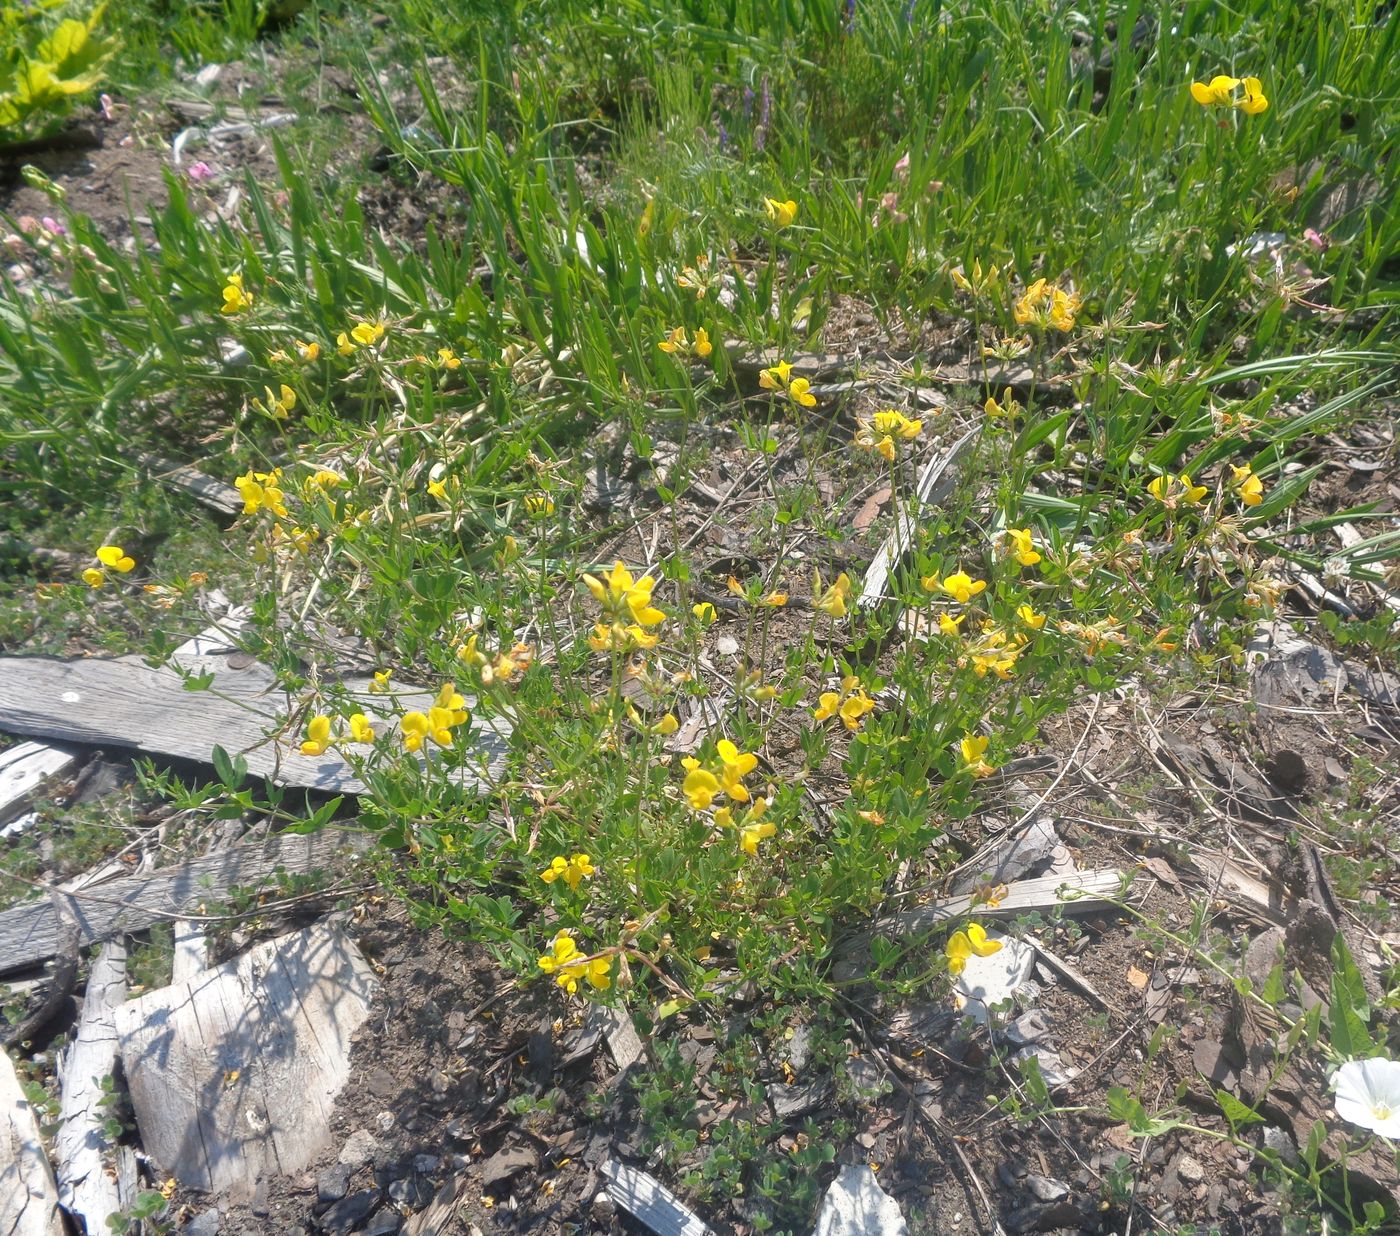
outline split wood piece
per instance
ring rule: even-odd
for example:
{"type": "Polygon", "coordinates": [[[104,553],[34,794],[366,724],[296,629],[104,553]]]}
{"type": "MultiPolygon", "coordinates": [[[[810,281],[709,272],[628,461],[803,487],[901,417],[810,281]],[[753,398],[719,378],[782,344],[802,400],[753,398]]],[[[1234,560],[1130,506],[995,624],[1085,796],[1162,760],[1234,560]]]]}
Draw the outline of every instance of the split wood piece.
{"type": "MultiPolygon", "coordinates": [[[[77,919],[83,942],[106,940],[191,911],[201,903],[219,900],[232,886],[254,886],[277,871],[301,875],[331,867],[342,852],[367,850],[374,842],[368,834],[329,829],[310,835],[280,833],[259,844],[238,845],[145,875],[111,880],[92,890],[73,890],[63,895],[77,919]]],[[[54,956],[60,941],[60,917],[50,900],[22,905],[0,913],[0,973],[25,969],[54,956]]]]}
{"type": "Polygon", "coordinates": [[[589,1013],[589,1022],[601,1028],[609,1051],[618,1069],[623,1073],[644,1057],[644,1048],[630,1015],[624,1011],[610,1006],[595,1004],[589,1013]]]}
{"type": "MultiPolygon", "coordinates": [[[[361,794],[366,788],[347,761],[333,748],[319,757],[300,754],[300,726],[289,734],[285,697],[274,688],[269,670],[254,664],[241,671],[215,671],[212,691],[188,691],[181,673],[169,668],[151,668],[139,658],[68,660],[45,657],[0,657],[0,727],[10,732],[96,745],[129,747],[149,754],[209,762],[214,745],[245,758],[251,775],[289,786],[333,794],[361,794]]],[[[462,769],[463,784],[480,789],[498,777],[504,766],[507,745],[502,722],[489,729],[478,726],[471,731],[477,755],[487,766],[486,778],[470,768],[462,769]]],[[[387,706],[385,697],[368,693],[369,680],[348,680],[345,684],[354,702],[371,716],[387,706]]],[[[397,692],[392,708],[426,710],[433,697],[428,692],[397,692]]]]}
{"type": "Polygon", "coordinates": [[[606,1179],[606,1191],[615,1204],[623,1208],[659,1236],[713,1236],[712,1230],[682,1203],[679,1198],[646,1172],[609,1159],[603,1163],[601,1170],[606,1179]]]}
{"type": "Polygon", "coordinates": [[[965,434],[948,449],[937,454],[927,463],[919,476],[909,514],[897,516],[895,526],[880,548],[866,573],[857,604],[864,608],[873,607],[885,599],[889,580],[911,544],[921,505],[937,505],[948,497],[956,483],[958,474],[956,466],[969,451],[980,435],[981,423],[965,434]]]}
{"type": "Polygon", "coordinates": [[[0,1049],[0,1232],[7,1236],[65,1236],[65,1229],[59,1206],[57,1187],[41,1138],[34,1110],[26,1098],[8,1054],[0,1049]]]}
{"type": "Polygon", "coordinates": [[[462,1203],[464,1190],[461,1177],[454,1177],[442,1186],[426,1209],[409,1218],[402,1229],[402,1236],[448,1236],[448,1232],[461,1231],[460,1227],[454,1226],[454,1220],[462,1203]]]}
{"type": "Polygon", "coordinates": [[[1281,891],[1256,878],[1228,857],[1215,851],[1193,848],[1186,856],[1186,861],[1205,885],[1212,896],[1233,902],[1236,908],[1253,914],[1274,926],[1284,926],[1287,920],[1281,891]]]}
{"type": "Polygon", "coordinates": [[[115,1009],[125,1002],[127,993],[125,942],[118,940],[105,944],[91,966],[81,1016],[72,1041],[59,1060],[61,1125],[53,1144],[60,1203],[66,1210],[79,1218],[90,1236],[109,1233],[108,1217],[131,1207],[138,1193],[137,1162],[132,1148],[108,1141],[102,1127],[109,1114],[101,1081],[115,1073],[117,1039],[114,1022],[115,1009]]]}
{"type": "MultiPolygon", "coordinates": [[[[34,793],[47,781],[68,771],[76,761],[75,753],[67,750],[28,740],[0,753],[0,825],[13,821],[30,801],[34,793]]],[[[0,837],[20,830],[21,826],[0,827],[0,837]]]]}
{"type": "Polygon", "coordinates": [[[34,1040],[62,1008],[75,987],[80,961],[81,931],[76,917],[62,895],[55,890],[50,892],[49,901],[57,922],[56,960],[43,998],[37,1007],[4,1032],[2,1041],[6,1047],[34,1040]]]}
{"type": "Polygon", "coordinates": [[[141,452],[136,458],[139,465],[149,476],[170,488],[188,494],[207,507],[222,515],[232,518],[243,513],[244,501],[235,487],[192,466],[179,463],[149,452],[141,452]]]}
{"type": "Polygon", "coordinates": [[[866,971],[871,943],[875,937],[906,938],[932,929],[949,920],[963,917],[974,912],[981,918],[1011,918],[1029,911],[1061,908],[1066,914],[1101,910],[1112,905],[1110,895],[1120,893],[1129,877],[1117,869],[1096,869],[1069,876],[1047,876],[1011,883],[995,906],[978,902],[975,894],[959,895],[940,899],[922,907],[878,918],[869,929],[837,946],[832,974],[840,981],[857,978],[866,971]]]}
{"type": "Polygon", "coordinates": [[[258,946],[236,959],[184,983],[154,991],[116,1009],[114,1026],[144,1149],[185,1187],[246,1200],[261,1177],[299,1172],[331,1143],[330,1114],[348,1077],[351,1037],[368,1016],[374,980],[370,966],[350,940],[322,923],[258,946]]]}
{"type": "Polygon", "coordinates": [[[173,952],[171,979],[172,985],[184,982],[195,977],[206,968],[208,960],[206,936],[200,926],[187,920],[177,920],[173,929],[173,952]]]}

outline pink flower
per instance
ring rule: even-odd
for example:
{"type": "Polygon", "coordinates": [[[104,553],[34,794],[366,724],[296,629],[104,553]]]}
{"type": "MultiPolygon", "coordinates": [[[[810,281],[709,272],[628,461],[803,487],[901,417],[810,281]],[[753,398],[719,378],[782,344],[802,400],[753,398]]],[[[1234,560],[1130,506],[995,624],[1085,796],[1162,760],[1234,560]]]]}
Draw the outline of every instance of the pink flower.
{"type": "Polygon", "coordinates": [[[216,174],[208,163],[201,160],[191,164],[186,173],[190,181],[197,183],[212,179],[216,174]]]}
{"type": "Polygon", "coordinates": [[[1306,228],[1303,234],[1305,239],[1320,253],[1325,252],[1330,246],[1331,242],[1330,237],[1319,233],[1312,228],[1306,228]]]}
{"type": "Polygon", "coordinates": [[[894,172],[895,176],[902,179],[907,177],[910,167],[910,154],[907,152],[900,157],[894,166],[894,172]]]}
{"type": "Polygon", "coordinates": [[[99,97],[99,102],[102,114],[106,121],[111,122],[115,119],[114,107],[112,97],[106,93],[102,93],[99,97]]]}
{"type": "Polygon", "coordinates": [[[52,235],[59,236],[67,235],[68,228],[51,216],[44,216],[40,221],[43,229],[52,235]]]}

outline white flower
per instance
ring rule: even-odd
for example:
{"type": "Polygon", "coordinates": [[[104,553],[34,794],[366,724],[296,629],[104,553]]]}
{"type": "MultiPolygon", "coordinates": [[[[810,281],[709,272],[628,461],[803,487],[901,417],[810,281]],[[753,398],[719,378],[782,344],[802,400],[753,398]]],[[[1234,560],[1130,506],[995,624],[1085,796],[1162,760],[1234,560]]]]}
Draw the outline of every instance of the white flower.
{"type": "Polygon", "coordinates": [[[1344,1063],[1337,1071],[1335,1104],[1338,1114],[1347,1121],[1391,1139],[1400,1138],[1400,1062],[1379,1058],[1344,1063]]]}

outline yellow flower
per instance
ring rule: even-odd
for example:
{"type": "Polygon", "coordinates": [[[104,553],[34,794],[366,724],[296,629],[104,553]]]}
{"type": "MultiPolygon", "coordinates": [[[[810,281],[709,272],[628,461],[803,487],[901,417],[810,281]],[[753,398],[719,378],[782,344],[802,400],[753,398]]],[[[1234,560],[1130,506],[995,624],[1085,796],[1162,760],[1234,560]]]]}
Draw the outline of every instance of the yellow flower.
{"type": "Polygon", "coordinates": [[[457,690],[454,683],[443,684],[435,700],[435,708],[444,712],[451,718],[449,724],[453,726],[464,724],[470,719],[464,698],[457,690]]]}
{"type": "Polygon", "coordinates": [[[650,732],[660,736],[668,736],[677,732],[679,728],[679,721],[673,713],[668,712],[662,716],[660,720],[650,727],[650,732]]]}
{"type": "Polygon", "coordinates": [[[447,502],[448,498],[447,487],[445,479],[430,480],[426,487],[428,495],[441,502],[447,502]]]}
{"type": "Polygon", "coordinates": [[[280,487],[281,469],[275,469],[269,473],[251,471],[236,478],[234,483],[244,502],[244,514],[250,515],[264,509],[284,519],[289,515],[284,502],[284,494],[280,487]]]}
{"type": "Polygon", "coordinates": [[[995,767],[986,762],[984,757],[990,741],[986,736],[968,736],[963,738],[960,743],[960,753],[964,765],[975,777],[980,778],[988,776],[995,772],[995,767]]]}
{"type": "Polygon", "coordinates": [[[412,752],[418,751],[430,732],[429,718],[423,713],[415,710],[405,713],[400,720],[400,726],[406,749],[412,752]]]}
{"type": "Polygon", "coordinates": [[[1183,474],[1177,478],[1167,473],[1153,479],[1148,486],[1149,493],[1169,509],[1175,509],[1180,505],[1199,505],[1208,491],[1206,486],[1195,486],[1188,475],[1183,474]]]}
{"type": "Polygon", "coordinates": [[[693,810],[702,811],[710,807],[722,788],[718,779],[714,774],[700,766],[698,761],[688,757],[682,764],[689,769],[682,785],[682,791],[693,810]]]}
{"type": "Polygon", "coordinates": [[[134,559],[127,555],[120,546],[110,545],[102,545],[96,551],[96,558],[103,566],[123,574],[131,571],[136,565],[134,559]]]}
{"type": "Polygon", "coordinates": [[[738,825],[740,849],[749,857],[756,857],[760,843],[764,840],[775,835],[777,830],[776,825],[762,818],[769,805],[769,801],[765,796],[754,800],[753,805],[738,825]]]}
{"type": "Polygon", "coordinates": [[[102,571],[96,568],[86,568],[81,574],[81,577],[88,586],[95,589],[103,586],[105,582],[106,577],[102,571]]]}
{"type": "Polygon", "coordinates": [[[1235,104],[1240,110],[1251,116],[1260,114],[1268,109],[1268,101],[1263,92],[1260,79],[1253,77],[1247,77],[1243,80],[1244,96],[1235,104]]]}
{"type": "Polygon", "coordinates": [[[895,460],[895,439],[911,440],[917,437],[922,429],[922,421],[909,419],[895,409],[876,412],[870,419],[857,418],[858,427],[854,439],[856,445],[864,449],[879,452],[889,463],[895,460]]]}
{"type": "Polygon", "coordinates": [[[961,604],[965,604],[985,590],[987,586],[986,581],[972,578],[960,570],[948,576],[937,586],[961,604]]]}
{"type": "Polygon", "coordinates": [[[792,366],[789,361],[780,361],[775,365],[761,371],[759,377],[760,387],[768,390],[786,389],[789,382],[792,366]]]}
{"type": "Polygon", "coordinates": [[[1052,326],[1063,333],[1073,328],[1082,301],[1077,292],[1064,290],[1042,278],[1031,284],[1013,306],[1013,316],[1019,325],[1052,326]]]}
{"type": "Polygon", "coordinates": [[[798,377],[792,379],[787,388],[788,395],[797,404],[804,407],[811,407],[816,405],[817,401],[816,397],[810,393],[810,384],[807,378],[798,377]]]}
{"type": "Polygon", "coordinates": [[[281,384],[279,392],[274,393],[271,387],[265,387],[266,402],[254,398],[251,405],[259,412],[278,420],[286,420],[291,410],[295,408],[297,401],[296,393],[287,384],[281,384]]]}
{"type": "Polygon", "coordinates": [[[820,571],[814,569],[812,593],[814,607],[834,618],[840,618],[846,615],[853,586],[846,572],[841,572],[829,588],[823,588],[820,571]]]}
{"type": "Polygon", "coordinates": [[[1240,500],[1247,506],[1256,506],[1262,504],[1264,487],[1261,479],[1253,473],[1250,464],[1238,466],[1231,465],[1233,477],[1232,484],[1240,500]]]}
{"type": "Polygon", "coordinates": [[[966,618],[966,614],[952,615],[945,612],[939,615],[939,626],[940,634],[947,636],[956,636],[960,633],[959,628],[966,618]]]}
{"type": "Polygon", "coordinates": [[[671,331],[666,338],[658,343],[658,348],[668,354],[682,353],[689,347],[684,326],[678,326],[671,331]]]}
{"type": "Polygon", "coordinates": [[[378,342],[385,334],[385,325],[378,321],[371,321],[358,323],[350,332],[350,337],[355,343],[366,347],[371,346],[378,342]]]}
{"type": "Polygon", "coordinates": [[[555,505],[551,496],[543,492],[527,494],[524,498],[524,507],[527,514],[534,519],[545,519],[555,511],[555,505]]]}
{"type": "Polygon", "coordinates": [[[760,598],[757,604],[764,607],[773,608],[780,608],[786,606],[789,598],[787,593],[780,590],[775,590],[760,598]]]}
{"type": "Polygon", "coordinates": [[[337,334],[336,340],[338,353],[344,357],[352,356],[356,348],[345,331],[337,334]]]}
{"type": "Polygon", "coordinates": [[[591,649],[600,652],[616,652],[623,653],[636,649],[648,649],[656,647],[659,642],[659,636],[648,632],[638,625],[615,621],[610,624],[596,622],[593,635],[589,636],[587,641],[591,649]]]}
{"type": "Polygon", "coordinates": [[[1010,528],[1006,530],[1005,534],[1010,544],[1011,551],[1019,563],[1024,566],[1033,565],[1041,561],[1042,555],[1034,549],[1032,533],[1031,528],[1019,529],[1010,528]]]}
{"type": "Polygon", "coordinates": [[[226,275],[226,285],[223,289],[221,312],[228,315],[243,311],[251,307],[254,302],[252,295],[244,290],[241,274],[235,274],[226,275]]]}
{"type": "Polygon", "coordinates": [[[304,363],[313,363],[319,358],[321,349],[319,343],[313,341],[309,343],[294,338],[294,348],[299,359],[304,363]]]}
{"type": "Polygon", "coordinates": [[[368,692],[375,694],[387,694],[391,688],[390,681],[393,669],[381,671],[376,671],[371,682],[368,686],[368,692]]]}
{"type": "Polygon", "coordinates": [[[835,716],[839,718],[846,729],[853,732],[860,729],[864,716],[874,709],[875,703],[866,693],[857,676],[849,675],[843,679],[840,692],[823,692],[819,698],[819,706],[813,713],[814,720],[820,722],[835,716]]]}
{"type": "Polygon", "coordinates": [[[984,273],[979,260],[974,259],[970,279],[961,266],[950,271],[952,282],[961,290],[978,296],[989,294],[996,289],[999,279],[999,268],[994,264],[984,273]]]}
{"type": "Polygon", "coordinates": [[[717,743],[716,752],[720,760],[719,781],[725,793],[730,797],[739,801],[748,801],[749,792],[742,782],[742,778],[752,772],[758,765],[757,755],[752,753],[741,753],[733,742],[723,738],[717,743]]]}
{"type": "Polygon", "coordinates": [[[696,355],[702,359],[708,357],[714,348],[704,327],[696,329],[694,340],[694,350],[696,355]]]}
{"type": "Polygon", "coordinates": [[[450,347],[440,347],[437,352],[438,363],[443,367],[451,371],[455,371],[461,367],[462,361],[450,347]]]}
{"type": "Polygon", "coordinates": [[[1228,105],[1232,103],[1234,89],[1240,85],[1239,79],[1217,74],[1208,85],[1200,82],[1192,82],[1190,89],[1193,99],[1203,106],[1228,105]]]}
{"type": "Polygon", "coordinates": [[[781,201],[773,198],[764,198],[765,210],[770,221],[774,223],[777,228],[781,229],[791,225],[795,218],[798,207],[794,200],[781,201]]]}
{"type": "Polygon", "coordinates": [[[583,581],[606,615],[625,622],[628,618],[644,627],[659,624],[665,620],[666,614],[652,605],[652,593],[656,582],[649,575],[635,581],[621,560],[617,560],[611,572],[602,577],[584,574],[583,581]]]}
{"type": "Polygon", "coordinates": [[[981,957],[991,956],[1002,948],[1002,942],[987,939],[986,932],[979,924],[970,923],[965,931],[961,930],[954,933],[945,946],[945,953],[948,963],[950,974],[955,977],[962,973],[970,957],[974,955],[981,957]]]}
{"type": "Polygon", "coordinates": [[[350,716],[349,723],[352,742],[369,744],[375,741],[375,733],[368,717],[363,713],[357,712],[350,716]]]}
{"type": "Polygon", "coordinates": [[[1036,612],[1030,604],[1022,604],[1016,611],[1017,617],[1028,626],[1037,630],[1042,629],[1046,621],[1046,616],[1036,612]]]}
{"type": "Polygon", "coordinates": [[[313,489],[324,491],[335,488],[344,483],[344,478],[335,472],[328,469],[317,469],[307,482],[307,486],[313,489]]]}
{"type": "Polygon", "coordinates": [[[596,873],[596,869],[592,864],[589,856],[584,853],[575,853],[571,858],[555,857],[548,868],[540,873],[540,878],[547,883],[552,883],[561,878],[566,882],[572,891],[576,891],[585,878],[590,878],[596,873]]]}
{"type": "Polygon", "coordinates": [[[692,606],[692,613],[701,624],[707,627],[715,622],[717,618],[717,612],[715,606],[709,602],[702,602],[692,606]]]}
{"type": "Polygon", "coordinates": [[[316,715],[308,724],[306,741],[301,744],[301,754],[309,756],[320,756],[327,750],[331,741],[331,719],[325,715],[316,715]]]}
{"type": "Polygon", "coordinates": [[[1176,651],[1179,645],[1172,637],[1172,628],[1163,626],[1156,634],[1151,642],[1150,646],[1156,650],[1168,653],[1176,651]]]}

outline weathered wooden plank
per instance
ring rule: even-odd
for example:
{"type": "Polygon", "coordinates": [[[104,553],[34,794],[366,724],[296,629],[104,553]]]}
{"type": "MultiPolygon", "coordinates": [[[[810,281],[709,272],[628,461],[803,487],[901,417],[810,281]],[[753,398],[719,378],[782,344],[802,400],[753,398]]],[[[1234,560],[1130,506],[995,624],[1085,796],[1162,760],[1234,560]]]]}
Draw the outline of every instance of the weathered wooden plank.
{"type": "Polygon", "coordinates": [[[375,979],[368,963],[346,936],[321,924],[258,946],[233,961],[184,983],[154,991],[116,1009],[114,1026],[144,1149],[185,1187],[243,1198],[251,1195],[260,1176],[298,1172],[330,1143],[329,1121],[336,1098],[348,1077],[351,1036],[367,1017],[375,979]]]}
{"type": "Polygon", "coordinates": [[[876,936],[907,938],[932,929],[945,922],[974,914],[979,918],[1006,918],[1032,910],[1047,910],[1059,907],[1066,913],[1083,913],[1111,906],[1110,896],[1121,892],[1125,874],[1115,869],[1099,869],[1068,875],[1051,875],[1011,883],[995,906],[980,901],[976,892],[942,898],[929,904],[879,918],[869,928],[838,945],[832,971],[837,980],[857,978],[866,968],[872,939],[876,936]]]}
{"type": "Polygon", "coordinates": [[[618,1069],[624,1072],[644,1057],[644,1047],[630,1015],[624,1010],[596,1003],[590,1011],[588,1020],[590,1025],[599,1027],[606,1037],[607,1047],[618,1069]]]}
{"type": "MultiPolygon", "coordinates": [[[[300,754],[301,729],[286,722],[288,701],[274,686],[269,671],[255,663],[239,671],[228,668],[228,657],[210,657],[218,663],[212,691],[188,691],[181,673],[169,668],[152,668],[138,658],[67,660],[44,657],[0,657],[0,730],[95,745],[123,746],[151,754],[208,762],[214,745],[246,759],[250,774],[285,785],[331,793],[360,794],[365,787],[347,761],[334,749],[314,758],[300,754]]],[[[346,682],[355,704],[373,718],[383,715],[380,728],[388,729],[402,710],[426,707],[432,700],[427,692],[396,692],[392,702],[368,692],[366,683],[346,682]]],[[[493,780],[504,766],[506,736],[498,721],[490,728],[475,722],[471,739],[493,780]]],[[[486,783],[474,770],[464,769],[464,783],[480,787],[486,783]]]]}
{"type": "MultiPolygon", "coordinates": [[[[65,772],[77,761],[74,752],[31,741],[18,744],[0,753],[0,825],[15,818],[44,782],[65,772]]],[[[0,827],[0,836],[6,835],[11,829],[0,827]]]]}
{"type": "Polygon", "coordinates": [[[893,529],[882,544],[867,570],[857,602],[861,607],[870,608],[886,599],[889,580],[912,543],[920,507],[925,504],[935,505],[943,501],[951,492],[957,480],[957,465],[971,449],[981,433],[981,423],[960,437],[948,450],[937,452],[923,468],[918,479],[910,513],[897,515],[893,529]]]}
{"type": "Polygon", "coordinates": [[[173,942],[174,950],[172,962],[171,983],[178,984],[193,978],[207,966],[207,940],[200,926],[187,920],[178,920],[173,927],[173,942]]]}
{"type": "Polygon", "coordinates": [[[91,966],[80,1020],[72,1041],[59,1059],[61,1123],[53,1144],[60,1205],[83,1221],[87,1233],[108,1233],[108,1217],[134,1204],[138,1188],[137,1163],[131,1148],[108,1141],[102,1127],[109,1114],[101,1081],[114,1074],[118,1050],[113,1011],[127,999],[126,952],[124,941],[106,943],[91,966]]]}
{"type": "MultiPolygon", "coordinates": [[[[90,890],[74,890],[64,895],[76,918],[84,942],[110,939],[119,933],[136,931],[160,919],[189,912],[203,902],[217,901],[230,887],[255,885],[279,869],[295,875],[330,868],[341,853],[369,848],[373,839],[367,834],[329,828],[313,835],[278,834],[259,844],[239,845],[145,875],[110,880],[90,890]]],[[[0,973],[36,965],[54,954],[60,940],[60,922],[55,906],[48,899],[11,908],[0,914],[0,973]]]]}
{"type": "Polygon", "coordinates": [[[192,466],[179,463],[149,452],[143,452],[137,456],[138,463],[148,475],[170,488],[184,492],[211,509],[225,516],[234,517],[243,512],[244,502],[235,487],[192,466]]]}
{"type": "Polygon", "coordinates": [[[679,1198],[646,1172],[610,1159],[603,1163],[601,1170],[606,1180],[606,1189],[615,1204],[626,1210],[659,1236],[713,1236],[711,1229],[682,1203],[679,1198]]]}
{"type": "Polygon", "coordinates": [[[53,1173],[43,1147],[34,1110],[25,1097],[8,1053],[0,1049],[0,1232],[7,1236],[65,1236],[53,1173]]]}

